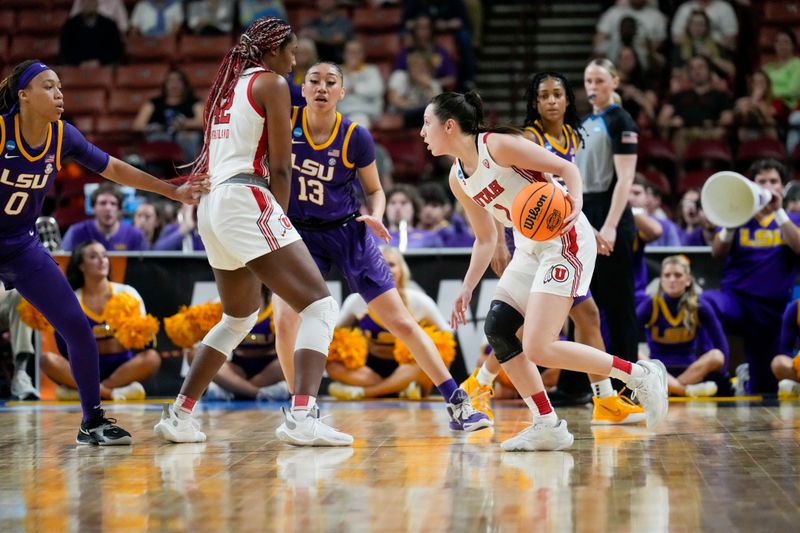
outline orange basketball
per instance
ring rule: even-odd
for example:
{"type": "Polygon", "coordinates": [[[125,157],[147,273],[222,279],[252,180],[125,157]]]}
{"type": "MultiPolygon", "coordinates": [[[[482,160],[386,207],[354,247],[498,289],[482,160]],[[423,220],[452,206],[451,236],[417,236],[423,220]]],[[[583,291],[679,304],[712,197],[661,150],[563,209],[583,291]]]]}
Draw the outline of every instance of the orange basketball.
{"type": "Polygon", "coordinates": [[[529,185],[519,192],[512,205],[512,219],[515,228],[526,237],[536,241],[544,241],[552,239],[561,231],[564,219],[571,213],[571,205],[562,190],[549,182],[537,182],[529,185]]]}

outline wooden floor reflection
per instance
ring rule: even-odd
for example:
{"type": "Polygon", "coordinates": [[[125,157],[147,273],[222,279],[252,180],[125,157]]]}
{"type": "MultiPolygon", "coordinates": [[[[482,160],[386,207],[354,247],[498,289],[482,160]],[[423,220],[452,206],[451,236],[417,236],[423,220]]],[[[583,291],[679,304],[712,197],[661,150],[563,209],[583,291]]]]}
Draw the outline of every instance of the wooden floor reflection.
{"type": "Polygon", "coordinates": [[[135,446],[113,448],[79,447],[73,445],[78,414],[49,407],[7,407],[0,410],[0,531],[279,531],[283,532],[454,531],[584,531],[596,533],[679,531],[794,531],[800,522],[800,403],[719,405],[715,403],[672,404],[668,420],[655,434],[642,427],[590,427],[588,408],[560,409],[577,439],[570,451],[546,453],[504,453],[498,443],[523,427],[528,412],[514,405],[498,406],[496,430],[467,436],[451,435],[441,403],[326,403],[324,410],[334,425],[357,436],[353,449],[294,449],[277,442],[273,433],[280,416],[275,406],[237,410],[207,410],[201,418],[211,441],[205,444],[163,445],[156,440],[151,429],[159,414],[155,405],[112,406],[114,416],[135,435],[135,446]]]}

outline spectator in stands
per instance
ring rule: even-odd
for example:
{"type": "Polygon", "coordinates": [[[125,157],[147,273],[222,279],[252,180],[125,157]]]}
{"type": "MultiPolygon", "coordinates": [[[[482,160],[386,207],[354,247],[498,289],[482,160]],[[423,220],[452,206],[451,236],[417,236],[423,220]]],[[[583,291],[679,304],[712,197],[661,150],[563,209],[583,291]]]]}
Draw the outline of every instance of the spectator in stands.
{"type": "Polygon", "coordinates": [[[68,19],[62,27],[60,38],[60,54],[65,63],[71,65],[94,65],[101,64],[106,65],[120,62],[123,55],[123,44],[119,30],[113,20],[98,13],[98,0],[83,0],[80,12],[68,19]]]}
{"type": "Polygon", "coordinates": [[[732,58],[732,53],[727,47],[714,40],[711,35],[711,24],[708,16],[705,11],[698,10],[691,13],[687,26],[680,39],[673,48],[672,69],[683,69],[692,57],[700,55],[706,57],[712,65],[713,70],[723,78],[732,79],[735,75],[736,70],[732,58]]]}
{"type": "Polygon", "coordinates": [[[149,250],[158,238],[163,228],[163,222],[159,212],[158,203],[145,201],[138,205],[134,213],[133,222],[134,226],[142,232],[147,243],[149,250]]]}
{"type": "Polygon", "coordinates": [[[300,36],[309,38],[315,42],[320,58],[324,61],[342,62],[344,47],[345,43],[353,37],[353,25],[346,17],[340,16],[337,12],[336,0],[317,0],[317,7],[320,15],[312,20],[300,31],[300,36]]]}
{"type": "Polygon", "coordinates": [[[424,239],[428,236],[428,232],[417,229],[418,215],[421,209],[421,200],[415,188],[408,185],[401,184],[386,192],[385,226],[389,231],[392,238],[390,245],[398,248],[403,251],[408,248],[417,248],[424,247],[424,239]]]}
{"type": "Polygon", "coordinates": [[[678,227],[670,218],[663,208],[662,199],[662,191],[644,178],[645,206],[647,213],[661,224],[663,231],[661,236],[649,242],[648,246],[652,247],[665,246],[680,246],[680,232],[678,227]]]}
{"type": "Polygon", "coordinates": [[[621,20],[626,17],[631,17],[637,22],[637,34],[647,41],[650,50],[656,50],[660,48],[667,36],[667,20],[664,14],[660,12],[658,8],[648,5],[646,0],[624,0],[609,8],[601,17],[597,24],[597,32],[594,39],[595,50],[602,49],[607,41],[620,40],[619,32],[621,20]]]}
{"type": "Polygon", "coordinates": [[[775,34],[774,49],[776,58],[762,67],[771,80],[774,95],[782,99],[789,109],[794,109],[800,100],[800,58],[797,54],[797,41],[794,32],[788,28],[783,28],[775,34]]]}
{"type": "MultiPolygon", "coordinates": [[[[98,6],[97,10],[99,14],[108,18],[114,21],[121,35],[125,35],[129,29],[128,13],[123,0],[97,0],[98,6]]],[[[83,11],[83,5],[85,0],[75,0],[68,16],[71,17],[77,15],[83,11]]]]}
{"type": "Polygon", "coordinates": [[[64,250],[71,251],[81,244],[88,241],[98,241],[106,250],[119,251],[135,251],[144,250],[148,248],[144,235],[139,229],[124,221],[120,221],[120,212],[123,201],[123,196],[116,184],[108,183],[102,183],[91,193],[90,200],[94,217],[70,226],[63,238],[62,246],[64,250]]]}
{"type": "Polygon", "coordinates": [[[406,29],[411,30],[415,20],[419,15],[426,14],[434,21],[434,30],[438,33],[453,33],[460,55],[460,76],[461,86],[466,89],[474,88],[475,62],[474,51],[469,19],[464,2],[460,0],[405,0],[402,20],[406,29]]]}
{"type": "Polygon", "coordinates": [[[13,359],[14,372],[10,386],[11,398],[18,400],[39,400],[39,392],[33,385],[31,378],[27,371],[28,363],[34,359],[33,330],[20,319],[18,308],[21,298],[17,290],[6,290],[2,283],[0,283],[0,332],[7,330],[10,336],[11,352],[13,359]]]}
{"type": "Polygon", "coordinates": [[[736,14],[732,6],[726,0],[689,0],[680,5],[673,18],[671,28],[672,39],[674,44],[679,45],[687,28],[691,14],[698,10],[705,12],[709,19],[712,37],[717,43],[726,47],[731,50],[735,50],[739,29],[736,14]]]}
{"type": "Polygon", "coordinates": [[[187,26],[193,34],[209,35],[230,34],[233,29],[234,15],[234,4],[228,0],[195,0],[187,4],[187,26]]]}
{"type": "Polygon", "coordinates": [[[293,71],[289,74],[288,79],[292,103],[293,106],[301,106],[307,104],[302,95],[301,89],[307,70],[320,60],[315,42],[309,38],[299,38],[297,44],[295,55],[295,65],[293,71]]]}
{"type": "Polygon", "coordinates": [[[145,102],[141,107],[132,124],[132,128],[136,131],[142,132],[147,141],[167,140],[179,143],[185,152],[185,157],[187,161],[193,160],[200,147],[202,140],[201,130],[203,123],[203,104],[197,100],[185,74],[181,70],[173,69],[168,72],[162,86],[161,94],[145,102]]]}
{"type": "MultiPolygon", "coordinates": [[[[103,245],[95,241],[89,241],[76,247],[69,260],[66,271],[66,275],[91,326],[99,352],[100,386],[100,398],[112,400],[141,400],[145,398],[145,390],[141,383],[154,376],[160,367],[161,357],[150,342],[140,349],[125,348],[105,322],[104,309],[114,295],[122,293],[130,295],[138,302],[141,315],[146,313],[144,302],[136,289],[129,285],[113,282],[109,280],[110,263],[103,245]]],[[[50,352],[43,352],[40,362],[41,370],[57,384],[56,395],[57,400],[78,400],[78,392],[69,366],[67,346],[58,335],[56,341],[61,355],[50,352]]]]}
{"type": "Polygon", "coordinates": [[[603,42],[599,47],[595,48],[595,53],[600,56],[610,58],[616,58],[619,52],[622,47],[629,47],[633,49],[644,69],[648,69],[650,65],[652,56],[654,63],[659,65],[663,62],[663,58],[657,56],[655,51],[644,37],[638,33],[638,29],[636,19],[627,15],[620,20],[619,30],[613,37],[613,38],[603,42]]]}
{"type": "Polygon", "coordinates": [[[778,132],[776,126],[780,123],[785,123],[788,111],[783,101],[772,94],[771,83],[769,78],[764,71],[759,70],[748,76],[748,94],[738,99],[734,107],[734,125],[736,126],[738,139],[742,141],[764,137],[778,138],[778,132]]]}
{"type": "Polygon", "coordinates": [[[672,131],[672,141],[679,153],[683,153],[683,149],[690,140],[701,138],[722,138],[725,133],[725,128],[733,124],[732,99],[728,93],[713,88],[709,60],[703,56],[695,56],[689,62],[689,80],[692,87],[671,96],[660,112],[658,122],[663,137],[669,137],[672,131]]]}
{"type": "Polygon", "coordinates": [[[166,250],[188,252],[205,250],[202,240],[197,229],[196,214],[196,207],[188,205],[182,205],[177,216],[177,222],[165,226],[161,232],[158,239],[153,245],[152,249],[160,251],[168,251],[166,250]]]}
{"type": "Polygon", "coordinates": [[[631,116],[640,128],[652,126],[655,122],[655,112],[658,102],[658,98],[652,87],[650,80],[641,63],[637,54],[633,48],[626,46],[622,46],[615,61],[618,68],[620,83],[617,90],[621,97],[623,107],[631,116]]]}
{"type": "Polygon", "coordinates": [[[344,61],[342,68],[344,79],[345,96],[338,106],[338,110],[343,114],[368,129],[373,121],[378,119],[383,112],[385,89],[384,81],[378,68],[374,65],[366,63],[363,44],[357,38],[346,42],[344,53],[344,61]]]}
{"type": "Polygon", "coordinates": [[[131,15],[130,25],[132,33],[152,37],[163,37],[176,34],[184,22],[184,13],[182,4],[180,0],[140,0],[135,6],[131,15]]]}
{"type": "Polygon", "coordinates": [[[465,221],[463,217],[457,214],[453,216],[453,206],[450,198],[440,183],[434,182],[423,183],[417,189],[422,202],[417,229],[430,233],[423,241],[423,247],[437,248],[442,247],[470,247],[474,242],[475,238],[469,226],[465,221]]]}
{"type": "Polygon", "coordinates": [[[388,81],[388,101],[392,111],[402,113],[404,120],[404,126],[410,128],[421,127],[424,110],[432,98],[442,92],[442,87],[434,77],[433,69],[426,54],[413,51],[407,58],[408,70],[397,70],[393,72],[388,81]]]}
{"type": "Polygon", "coordinates": [[[785,189],[784,208],[788,213],[800,213],[800,182],[793,180],[788,183],[785,189]]]}
{"type": "Polygon", "coordinates": [[[276,17],[287,21],[287,15],[286,10],[281,0],[239,0],[239,23],[241,28],[246,28],[254,21],[259,18],[266,17],[276,17]]]}
{"type": "Polygon", "coordinates": [[[715,233],[715,227],[707,220],[700,204],[700,191],[694,188],[686,191],[681,199],[678,224],[681,237],[681,244],[684,246],[705,246],[710,245],[715,233]]]}
{"type": "Polygon", "coordinates": [[[435,43],[432,26],[432,19],[426,15],[420,15],[414,19],[410,29],[411,44],[402,50],[395,60],[394,70],[407,70],[407,60],[410,52],[419,52],[427,55],[434,70],[434,76],[445,90],[453,90],[457,82],[457,66],[447,50],[435,43]]]}
{"type": "Polygon", "coordinates": [[[712,256],[725,261],[719,290],[706,290],[700,298],[711,304],[727,333],[743,336],[747,365],[737,369],[737,385],[749,382],[744,390],[754,393],[774,393],[778,385],[769,365],[777,353],[783,312],[790,299],[798,274],[798,257],[800,246],[800,214],[787,214],[782,207],[784,189],[783,184],[787,176],[787,169],[777,161],[768,159],[755,162],[748,175],[757,183],[772,193],[772,201],[740,228],[723,228],[712,240],[712,256]]]}

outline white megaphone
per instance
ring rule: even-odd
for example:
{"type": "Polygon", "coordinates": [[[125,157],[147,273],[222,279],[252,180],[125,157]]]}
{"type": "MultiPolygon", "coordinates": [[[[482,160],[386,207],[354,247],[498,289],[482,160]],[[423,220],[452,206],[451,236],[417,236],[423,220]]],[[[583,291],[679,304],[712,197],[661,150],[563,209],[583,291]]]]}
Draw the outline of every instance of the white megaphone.
{"type": "Polygon", "coordinates": [[[720,171],[708,178],[701,191],[701,201],[703,210],[708,220],[717,226],[724,228],[737,228],[743,225],[768,204],[772,198],[772,193],[740,174],[732,171],[720,171]]]}

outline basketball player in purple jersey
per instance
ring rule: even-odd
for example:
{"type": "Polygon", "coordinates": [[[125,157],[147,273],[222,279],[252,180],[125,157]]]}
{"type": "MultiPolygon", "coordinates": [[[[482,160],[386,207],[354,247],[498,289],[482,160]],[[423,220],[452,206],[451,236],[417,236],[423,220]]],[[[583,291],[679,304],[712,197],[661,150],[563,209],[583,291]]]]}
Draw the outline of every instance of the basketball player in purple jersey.
{"type": "MultiPolygon", "coordinates": [[[[575,98],[570,84],[562,74],[555,72],[541,72],[533,76],[527,90],[527,115],[525,121],[525,137],[566,161],[573,162],[581,143],[580,123],[575,106],[575,98]]],[[[644,412],[641,407],[616,394],[607,375],[589,375],[593,393],[593,423],[612,424],[634,423],[644,420],[644,412]]],[[[605,346],[600,329],[600,315],[591,293],[575,298],[568,316],[575,322],[575,341],[605,351],[605,346]]],[[[495,356],[491,354],[482,365],[461,385],[475,398],[480,398],[487,403],[492,391],[491,386],[501,367],[495,356]]],[[[499,276],[508,262],[508,234],[513,247],[513,233],[509,227],[505,239],[498,239],[498,245],[492,264],[499,276]]],[[[501,311],[506,302],[491,307],[487,316],[487,321],[496,319],[496,314],[501,311]]],[[[559,377],[562,387],[566,381],[569,387],[575,379],[573,375],[566,374],[559,377]]],[[[498,231],[502,231],[502,225],[498,222],[498,231]]],[[[580,387],[586,384],[575,384],[580,387]]]]}
{"type": "Polygon", "coordinates": [[[60,119],[64,109],[64,99],[59,78],[53,70],[38,60],[29,60],[16,65],[10,75],[0,83],[0,218],[0,280],[8,287],[14,286],[23,297],[42,313],[64,340],[69,349],[71,370],[79,392],[83,416],[77,439],[77,443],[103,445],[130,444],[132,439],[129,433],[115,424],[115,420],[106,418],[101,407],[98,349],[88,321],[63,273],[40,242],[34,226],[47,193],[53,184],[63,158],[72,158],[92,171],[118,183],[153,192],[184,203],[198,203],[194,196],[207,186],[203,179],[178,187],[158,179],[108,155],[87,141],[77,129],[60,119]]]}
{"type": "MultiPolygon", "coordinates": [[[[384,326],[408,347],[419,365],[436,385],[447,403],[451,430],[474,431],[493,425],[488,416],[473,409],[466,392],[458,387],[441,359],[433,342],[424,332],[403,303],[386,262],[368,229],[387,242],[391,236],[381,222],[385,206],[385,197],[378,175],[373,142],[367,130],[337,112],[336,105],[344,96],[343,75],[339,65],[323,62],[309,68],[302,88],[307,106],[293,108],[292,153],[292,189],[288,212],[290,220],[299,231],[323,275],[327,275],[332,265],[336,265],[345,277],[351,290],[359,293],[384,326]],[[357,176],[364,191],[370,214],[359,216],[360,202],[356,199],[355,182],[357,176]]],[[[293,374],[289,354],[296,335],[297,315],[276,296],[273,300],[276,321],[278,354],[287,377],[293,374]]]]}
{"type": "MultiPolygon", "coordinates": [[[[755,162],[748,173],[757,184],[769,190],[773,196],[769,204],[740,228],[723,228],[712,241],[712,253],[715,258],[725,258],[720,289],[705,291],[700,298],[715,310],[726,333],[743,336],[749,375],[748,393],[774,393],[778,387],[769,365],[778,349],[782,314],[791,297],[791,291],[798,274],[798,255],[800,251],[800,229],[796,226],[800,220],[800,213],[787,214],[781,207],[783,195],[783,184],[787,177],[786,168],[777,161],[768,159],[755,162]]],[[[745,374],[737,368],[737,377],[745,381],[745,374]]]]}
{"type": "Polygon", "coordinates": [[[718,382],[727,389],[723,373],[727,361],[728,343],[718,319],[708,304],[698,300],[698,291],[693,277],[688,259],[681,255],[667,257],[663,260],[658,294],[641,302],[637,309],[637,321],[646,331],[646,337],[650,352],[650,358],[662,361],[668,369],[668,390],[673,395],[694,397],[714,396],[719,388],[718,382]],[[701,335],[701,327],[707,335],[701,335]]]}

